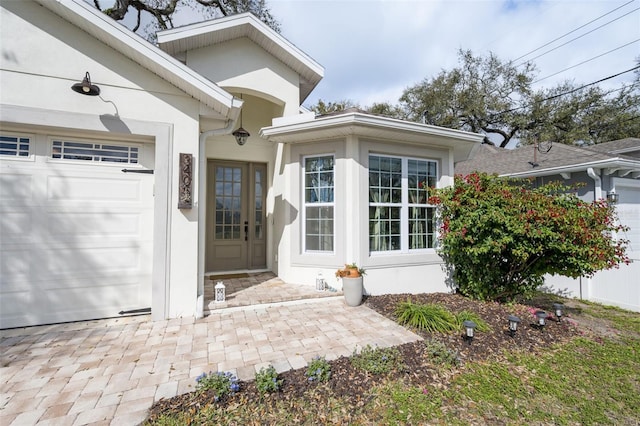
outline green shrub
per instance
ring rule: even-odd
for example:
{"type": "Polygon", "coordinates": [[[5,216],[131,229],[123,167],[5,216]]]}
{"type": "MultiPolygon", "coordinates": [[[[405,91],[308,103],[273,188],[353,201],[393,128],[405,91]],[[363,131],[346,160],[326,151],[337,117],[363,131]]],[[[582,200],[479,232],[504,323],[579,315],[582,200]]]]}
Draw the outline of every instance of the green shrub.
{"type": "Polygon", "coordinates": [[[433,190],[429,202],[436,205],[441,219],[439,252],[449,268],[460,293],[475,299],[506,301],[520,295],[529,295],[541,285],[546,274],[556,274],[574,278],[591,275],[600,270],[612,268],[629,261],[626,251],[627,240],[613,239],[612,234],[623,235],[627,228],[620,225],[616,218],[615,207],[603,200],[585,202],[572,193],[573,189],[557,183],[550,183],[536,187],[535,181],[505,178],[494,175],[473,173],[467,176],[455,176],[454,186],[433,190]]]}
{"type": "Polygon", "coordinates": [[[374,348],[367,344],[360,352],[354,351],[351,360],[352,365],[358,368],[373,374],[383,374],[402,367],[402,358],[400,352],[396,347],[382,348],[374,348]]]}
{"type": "Polygon", "coordinates": [[[449,367],[456,366],[460,364],[460,360],[458,352],[447,348],[445,344],[437,340],[433,339],[428,339],[425,343],[427,351],[435,364],[442,365],[449,367]]]}
{"type": "Polygon", "coordinates": [[[410,300],[400,303],[396,309],[396,315],[400,324],[409,326],[423,331],[447,333],[458,329],[458,324],[455,316],[443,306],[436,304],[413,304],[410,300]]]}
{"type": "Polygon", "coordinates": [[[459,330],[464,330],[463,322],[468,320],[473,321],[476,325],[476,331],[483,332],[487,332],[491,330],[487,323],[479,317],[476,313],[469,311],[464,310],[456,314],[456,318],[458,323],[459,330]]]}
{"type": "Polygon", "coordinates": [[[209,374],[203,373],[196,378],[196,389],[199,391],[214,391],[216,401],[228,394],[237,392],[239,389],[238,379],[230,372],[217,372],[215,373],[209,372],[209,374]]]}
{"type": "Polygon", "coordinates": [[[321,382],[328,381],[331,375],[331,365],[326,361],[325,357],[321,357],[317,356],[311,361],[307,367],[307,370],[305,374],[310,382],[321,382]]]}
{"type": "Polygon", "coordinates": [[[270,366],[266,368],[262,368],[255,374],[256,386],[259,392],[263,394],[270,392],[275,392],[279,391],[282,384],[282,380],[278,378],[278,374],[274,366],[270,365],[270,366]]]}

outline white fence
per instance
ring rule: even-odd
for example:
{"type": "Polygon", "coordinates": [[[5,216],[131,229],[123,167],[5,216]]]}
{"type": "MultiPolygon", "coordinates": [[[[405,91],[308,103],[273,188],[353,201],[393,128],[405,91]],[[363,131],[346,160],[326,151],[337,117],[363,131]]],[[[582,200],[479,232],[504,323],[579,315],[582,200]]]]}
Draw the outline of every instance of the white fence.
{"type": "Polygon", "coordinates": [[[600,271],[590,278],[582,277],[578,279],[574,279],[558,276],[545,276],[545,288],[564,297],[583,299],[608,305],[616,306],[633,311],[640,312],[640,252],[631,252],[632,263],[628,265],[622,265],[617,269],[600,271]]]}

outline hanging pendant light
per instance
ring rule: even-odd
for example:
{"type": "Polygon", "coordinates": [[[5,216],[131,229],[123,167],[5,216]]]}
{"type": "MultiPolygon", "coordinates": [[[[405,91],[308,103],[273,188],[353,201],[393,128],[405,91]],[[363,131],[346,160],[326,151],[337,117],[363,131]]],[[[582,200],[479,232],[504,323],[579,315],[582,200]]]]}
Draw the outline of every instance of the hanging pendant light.
{"type": "MultiPolygon", "coordinates": [[[[240,127],[233,132],[232,134],[235,138],[237,143],[239,146],[243,146],[247,141],[247,140],[250,135],[250,133],[243,128],[242,125],[242,110],[241,108],[240,115],[240,127]]],[[[241,98],[242,100],[242,95],[241,98]]]]}

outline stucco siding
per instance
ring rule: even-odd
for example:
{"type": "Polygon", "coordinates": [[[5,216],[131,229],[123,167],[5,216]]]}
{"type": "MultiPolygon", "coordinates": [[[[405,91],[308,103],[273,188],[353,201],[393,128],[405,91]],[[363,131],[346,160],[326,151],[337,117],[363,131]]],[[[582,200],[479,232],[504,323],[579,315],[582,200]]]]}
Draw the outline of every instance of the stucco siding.
{"type": "Polygon", "coordinates": [[[256,96],[265,96],[268,100],[284,105],[284,115],[298,114],[299,102],[299,77],[297,73],[275,58],[271,56],[260,47],[247,38],[240,38],[216,45],[187,52],[186,59],[187,65],[216,83],[221,87],[233,92],[235,88],[241,88],[253,91],[256,96]]]}

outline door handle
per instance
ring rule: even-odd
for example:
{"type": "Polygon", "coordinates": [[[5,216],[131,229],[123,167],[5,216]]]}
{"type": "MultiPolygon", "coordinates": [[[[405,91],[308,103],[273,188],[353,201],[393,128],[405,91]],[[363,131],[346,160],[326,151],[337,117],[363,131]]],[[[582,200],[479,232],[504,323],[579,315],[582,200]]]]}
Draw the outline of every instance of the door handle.
{"type": "Polygon", "coordinates": [[[248,231],[249,227],[248,225],[248,221],[245,221],[244,224],[245,237],[245,241],[248,241],[248,231]]]}

